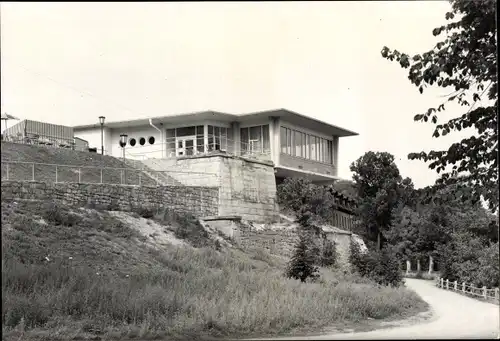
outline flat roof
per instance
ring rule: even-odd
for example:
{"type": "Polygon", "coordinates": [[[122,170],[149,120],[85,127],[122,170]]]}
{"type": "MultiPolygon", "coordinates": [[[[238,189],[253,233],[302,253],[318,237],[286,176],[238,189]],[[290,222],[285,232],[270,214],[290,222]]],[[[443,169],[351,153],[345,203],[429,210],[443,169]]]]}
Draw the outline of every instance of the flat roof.
{"type": "MultiPolygon", "coordinates": [[[[149,120],[153,120],[153,124],[166,123],[182,123],[191,120],[207,120],[209,119],[227,122],[246,120],[260,119],[268,117],[279,117],[299,126],[307,125],[314,130],[322,132],[329,135],[333,135],[342,137],[359,135],[358,133],[333,125],[317,119],[306,116],[284,108],[239,114],[233,114],[211,110],[153,117],[129,120],[105,122],[105,126],[109,128],[123,128],[133,126],[138,126],[149,125],[149,120]]],[[[95,128],[99,128],[100,124],[96,122],[95,124],[81,125],[72,126],[74,130],[81,130],[95,128]]]]}

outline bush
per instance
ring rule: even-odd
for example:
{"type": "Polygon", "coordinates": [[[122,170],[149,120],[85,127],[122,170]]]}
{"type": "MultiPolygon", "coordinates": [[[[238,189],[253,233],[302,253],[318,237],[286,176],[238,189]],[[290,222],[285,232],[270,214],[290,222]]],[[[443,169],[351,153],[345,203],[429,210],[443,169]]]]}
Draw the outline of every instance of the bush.
{"type": "Polygon", "coordinates": [[[302,178],[286,178],[283,183],[277,186],[277,190],[278,202],[281,210],[289,210],[300,216],[302,212],[308,211],[317,217],[319,217],[326,221],[331,221],[332,208],[334,208],[335,204],[334,198],[330,192],[325,186],[315,185],[310,180],[302,178]]]}
{"type": "Polygon", "coordinates": [[[320,265],[326,267],[330,266],[335,266],[337,261],[337,254],[336,245],[334,241],[326,240],[325,241],[323,245],[323,250],[320,261],[320,265]]]}
{"type": "Polygon", "coordinates": [[[153,209],[143,207],[139,207],[139,208],[134,209],[134,212],[138,214],[141,217],[147,219],[152,219],[155,215],[153,209]]]}
{"type": "Polygon", "coordinates": [[[69,226],[75,226],[82,221],[81,217],[72,213],[66,208],[63,207],[58,204],[51,202],[43,206],[42,212],[42,216],[47,222],[52,223],[56,225],[69,226]]]}
{"type": "Polygon", "coordinates": [[[351,242],[351,247],[350,262],[354,271],[358,272],[361,276],[369,278],[381,285],[388,285],[396,287],[402,284],[403,280],[403,276],[400,270],[395,251],[391,247],[387,247],[379,251],[371,250],[366,253],[361,253],[358,243],[351,242]]]}
{"type": "Polygon", "coordinates": [[[186,213],[179,213],[167,207],[163,212],[158,212],[158,216],[155,216],[159,222],[165,225],[169,225],[174,228],[174,233],[177,238],[187,240],[194,246],[197,247],[212,246],[214,241],[211,241],[209,233],[205,229],[198,220],[197,218],[190,214],[186,213]]]}

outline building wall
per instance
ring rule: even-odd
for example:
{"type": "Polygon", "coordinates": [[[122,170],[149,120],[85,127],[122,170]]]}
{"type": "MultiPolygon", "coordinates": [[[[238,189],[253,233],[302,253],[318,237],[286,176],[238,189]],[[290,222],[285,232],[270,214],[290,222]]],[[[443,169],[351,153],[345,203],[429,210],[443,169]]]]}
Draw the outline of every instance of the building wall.
{"type": "MultiPolygon", "coordinates": [[[[80,129],[74,131],[74,136],[81,138],[87,141],[90,148],[97,148],[99,154],[101,150],[101,130],[100,125],[94,128],[80,129]]],[[[103,139],[104,145],[105,155],[113,155],[111,148],[112,144],[111,137],[111,129],[104,127],[103,132],[103,139]]]]}
{"type": "MultiPolygon", "coordinates": [[[[111,130],[111,134],[110,143],[113,156],[121,157],[123,154],[123,150],[120,146],[120,135],[124,133],[128,135],[127,145],[125,146],[126,158],[136,159],[149,158],[162,158],[165,150],[165,145],[162,134],[157,130],[148,124],[147,126],[141,126],[122,128],[116,128],[111,130]],[[135,146],[131,146],[130,143],[131,138],[135,138],[136,142],[135,146]],[[145,143],[143,147],[139,143],[140,138],[145,138],[145,143]],[[149,137],[154,137],[155,141],[152,146],[149,142],[149,137]]],[[[158,128],[164,130],[159,125],[158,128]]]]}
{"type": "Polygon", "coordinates": [[[336,176],[337,174],[337,170],[335,166],[314,161],[296,157],[286,154],[280,153],[280,165],[282,166],[294,168],[298,170],[305,170],[321,174],[336,176]]]}
{"type": "Polygon", "coordinates": [[[179,212],[191,213],[197,216],[209,216],[218,214],[218,200],[219,192],[217,188],[201,187],[178,187],[174,186],[162,187],[143,187],[103,184],[58,183],[7,181],[1,181],[2,199],[55,201],[70,205],[82,206],[92,204],[105,207],[111,205],[115,206],[121,210],[129,210],[133,207],[169,207],[179,212]]]}
{"type": "Polygon", "coordinates": [[[204,156],[180,158],[175,160],[144,160],[144,164],[150,168],[159,171],[168,171],[168,175],[187,186],[218,186],[220,190],[219,215],[236,215],[248,220],[261,222],[277,220],[279,216],[276,201],[276,187],[273,164],[269,162],[263,162],[225,155],[218,154],[204,156]]]}

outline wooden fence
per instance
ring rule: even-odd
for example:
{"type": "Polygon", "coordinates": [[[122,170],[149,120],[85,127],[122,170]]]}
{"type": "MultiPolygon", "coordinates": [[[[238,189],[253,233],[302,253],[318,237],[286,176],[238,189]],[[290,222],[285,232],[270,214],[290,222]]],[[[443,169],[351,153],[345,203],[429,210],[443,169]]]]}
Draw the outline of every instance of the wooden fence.
{"type": "Polygon", "coordinates": [[[442,278],[438,277],[435,282],[437,287],[448,290],[450,290],[464,294],[482,298],[488,300],[495,300],[496,303],[499,304],[500,297],[499,292],[499,288],[495,288],[489,289],[484,286],[482,288],[474,287],[471,283],[467,284],[466,282],[459,284],[458,281],[451,282],[447,279],[445,280],[442,278]]]}

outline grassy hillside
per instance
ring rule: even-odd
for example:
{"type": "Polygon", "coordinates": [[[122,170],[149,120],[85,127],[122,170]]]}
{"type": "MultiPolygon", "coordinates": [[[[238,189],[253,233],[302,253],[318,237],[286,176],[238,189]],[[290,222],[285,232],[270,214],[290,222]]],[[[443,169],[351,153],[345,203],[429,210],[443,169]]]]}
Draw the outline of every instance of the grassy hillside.
{"type": "Polygon", "coordinates": [[[79,209],[36,202],[2,202],[2,319],[3,339],[8,340],[155,339],[258,336],[287,333],[305,328],[314,329],[349,322],[403,316],[425,309],[425,303],[415,294],[403,288],[380,287],[369,281],[353,276],[343,275],[324,269],[322,280],[317,283],[303,283],[283,278],[284,260],[268,254],[261,249],[247,250],[224,246],[214,240],[193,217],[181,216],[169,211],[156,213],[145,211],[136,214],[79,209]]]}
{"type": "MultiPolygon", "coordinates": [[[[2,163],[1,167],[2,179],[7,179],[7,165],[6,161],[42,163],[46,165],[35,165],[34,176],[36,181],[51,182],[56,182],[56,169],[54,165],[72,165],[65,167],[59,166],[57,169],[57,182],[72,182],[99,183],[101,180],[101,172],[99,168],[118,168],[116,169],[107,169],[102,172],[102,179],[103,183],[119,184],[123,181],[124,183],[135,185],[139,184],[139,172],[128,166],[118,159],[110,156],[93,153],[57,148],[2,142],[1,145],[1,157],[2,163]],[[125,173],[120,169],[128,169],[125,173]]],[[[33,169],[31,164],[18,164],[10,163],[8,171],[8,178],[11,180],[32,180],[33,176],[33,169]]],[[[141,184],[155,186],[157,183],[143,173],[141,176],[141,184]]]]}

